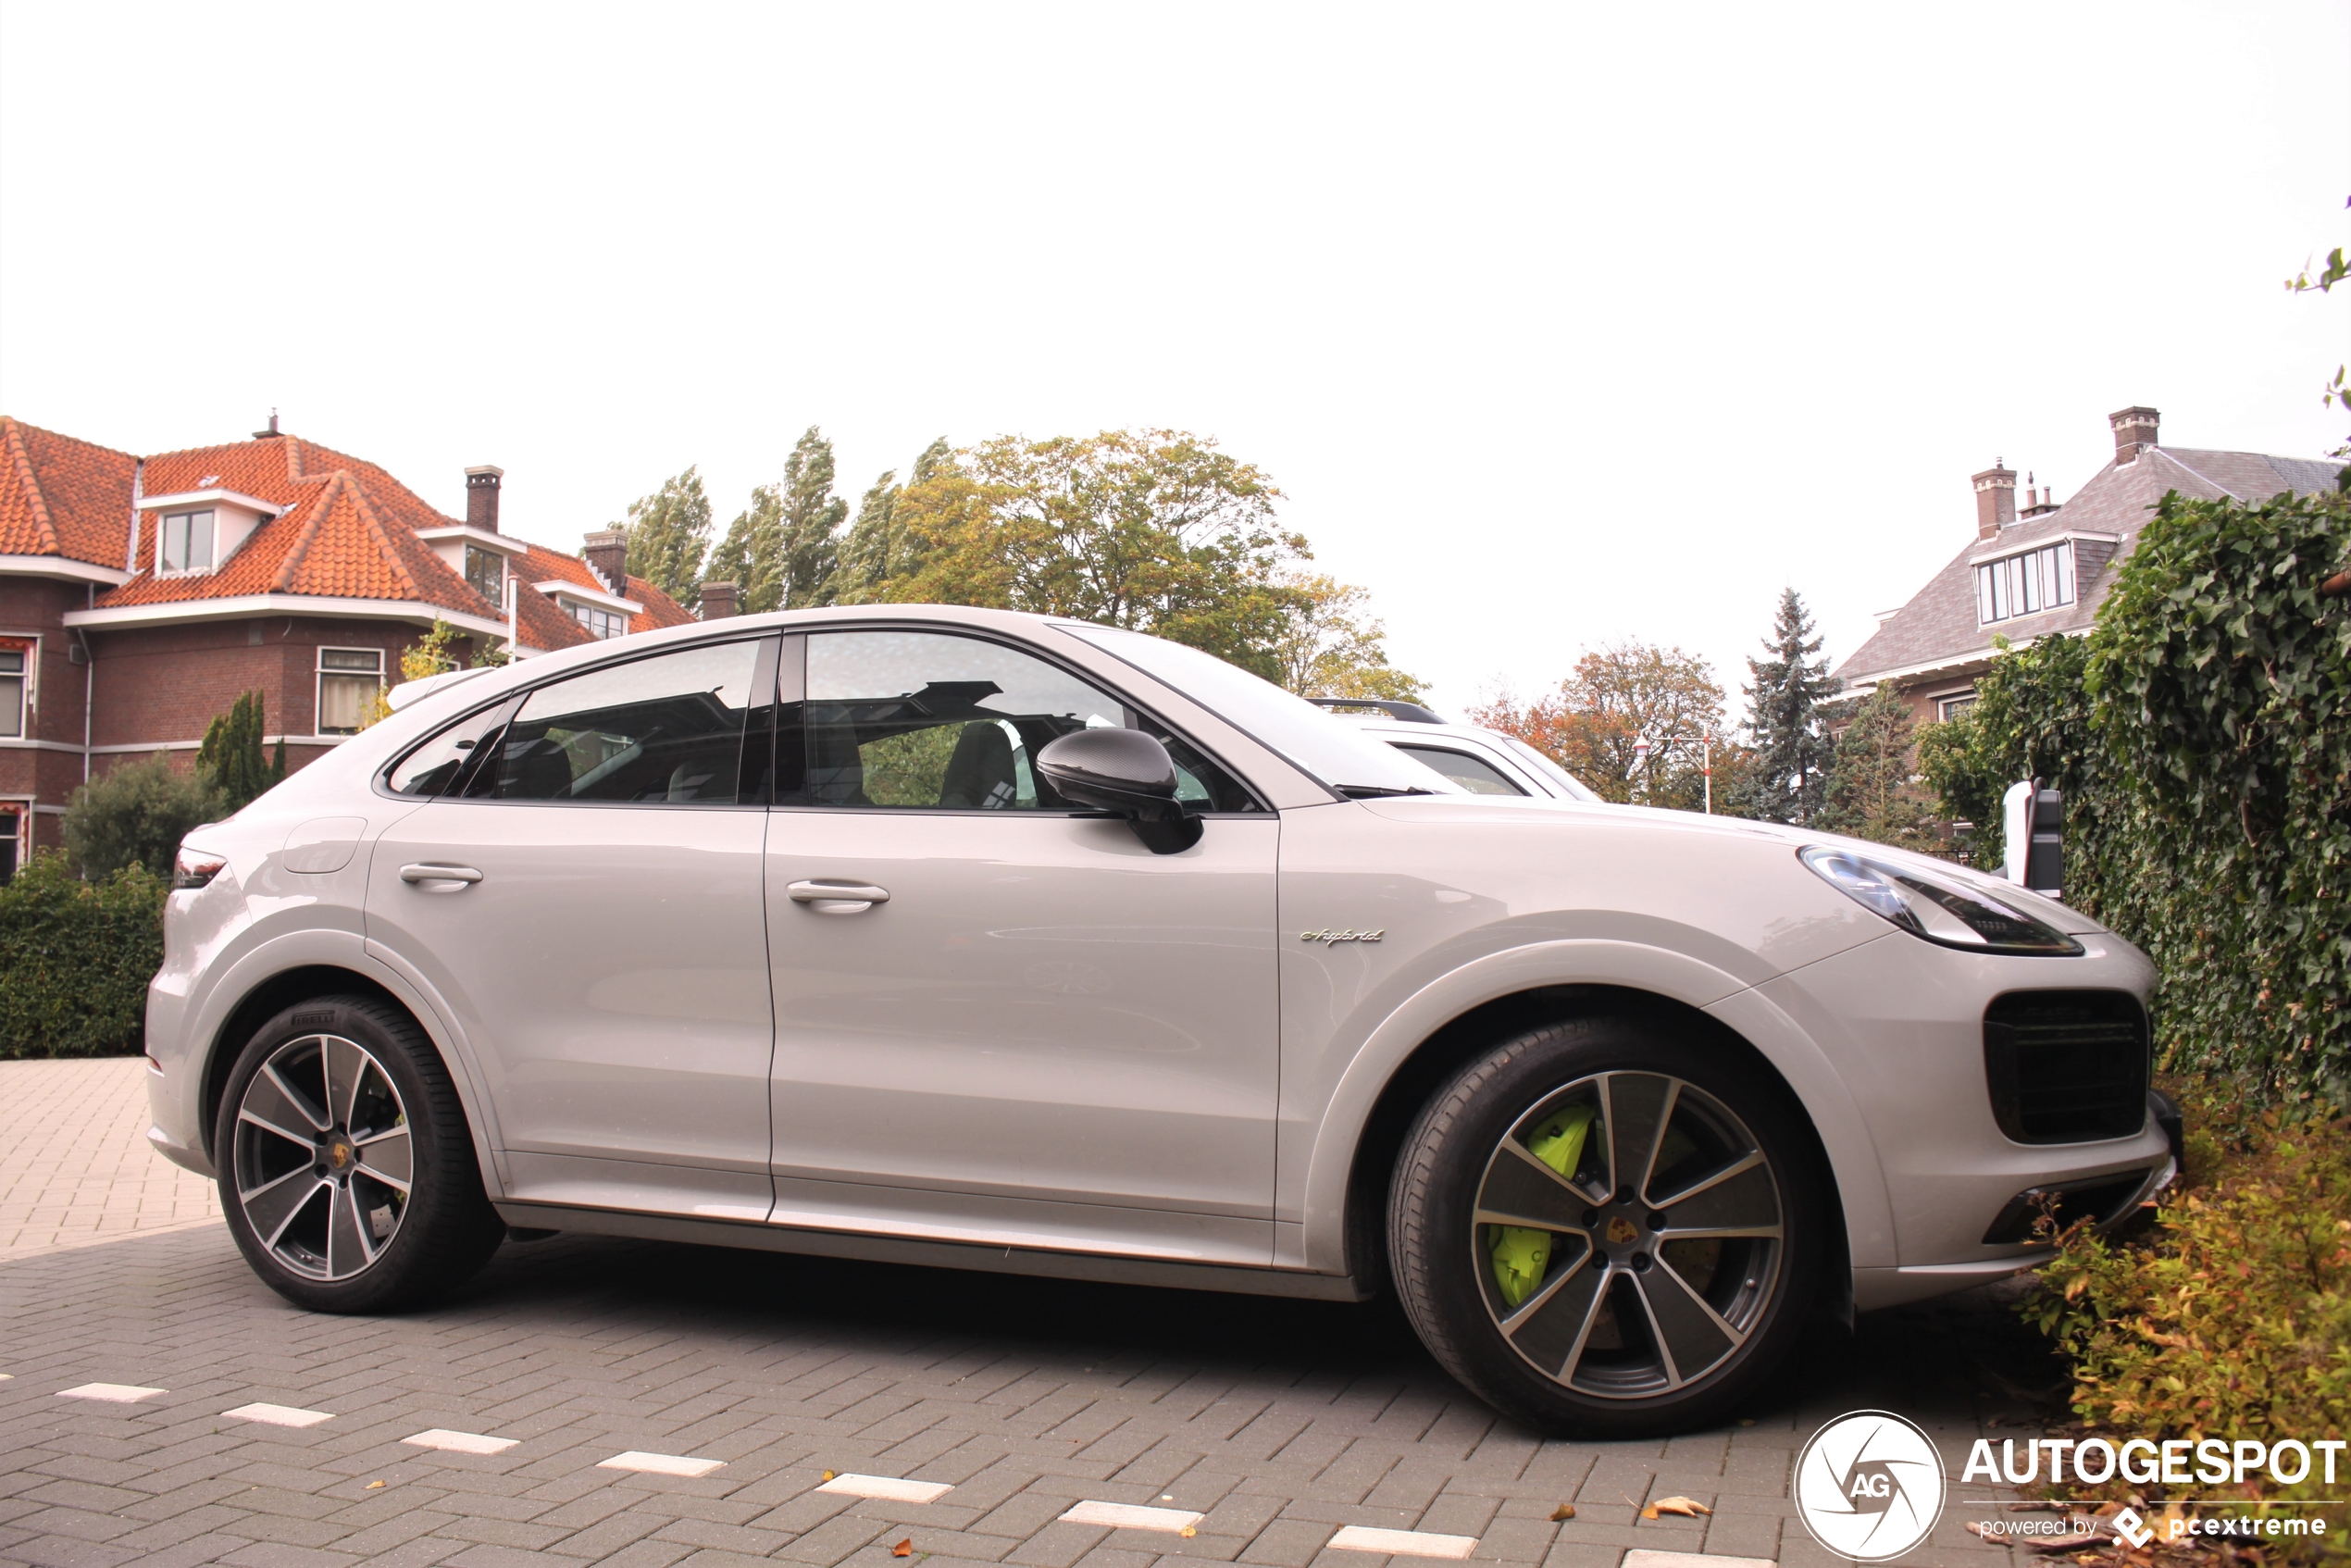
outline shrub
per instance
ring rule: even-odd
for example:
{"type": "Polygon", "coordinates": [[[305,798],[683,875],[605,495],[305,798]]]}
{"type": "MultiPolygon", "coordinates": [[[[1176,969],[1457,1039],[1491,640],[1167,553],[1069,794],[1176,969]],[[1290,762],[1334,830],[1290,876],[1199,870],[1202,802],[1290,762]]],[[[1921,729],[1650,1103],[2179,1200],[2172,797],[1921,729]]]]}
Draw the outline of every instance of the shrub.
{"type": "Polygon", "coordinates": [[[181,838],[194,827],[228,815],[224,797],[201,776],[176,770],[164,753],[119,765],[81,786],[69,802],[62,823],[67,856],[86,877],[103,878],[128,865],[139,865],[158,877],[168,877],[181,838]]]}
{"type": "MultiPolygon", "coordinates": [[[[2072,1408],[2094,1433],[2116,1444],[2126,1438],[2340,1439],[2351,1435],[2351,1126],[2270,1112],[2250,1114],[2236,1082],[2208,1079],[2181,1088],[2190,1120],[2189,1176],[2161,1205],[2154,1229],[2135,1243],[2102,1240],[2080,1226],[2063,1237],[2036,1293],[2020,1304],[2024,1315],[2050,1334],[2073,1363],[2072,1408]]],[[[2175,1494],[2310,1501],[2340,1494],[2315,1464],[2302,1484],[2282,1487],[2258,1475],[2241,1487],[2201,1483],[2171,1489],[2175,1494]]],[[[2331,1537],[2346,1524],[2339,1509],[2330,1518],[2331,1537]]],[[[2147,1485],[2141,1493],[2162,1501],[2164,1487],[2147,1485]]]]}
{"type": "Polygon", "coordinates": [[[2338,492],[2252,504],[2164,498],[2086,640],[2054,636],[1995,660],[1972,711],[1922,739],[1922,767],[1951,815],[1976,821],[1976,864],[1998,863],[2000,794],[2013,779],[2039,776],[2067,793],[2066,900],[2144,947],[2161,973],[2155,1015],[2160,1057],[2171,1069],[2244,1073],[2256,1094],[2351,1104],[2351,599],[2321,596],[2318,586],[2351,551],[2351,498],[2338,492]]]}
{"type": "Polygon", "coordinates": [[[39,854],[0,890],[0,1057],[88,1056],[138,1051],[142,1046],[145,988],[162,962],[162,909],[168,884],[134,861],[98,882],[80,879],[65,855],[52,850],[39,854]]]}
{"type": "Polygon", "coordinates": [[[274,760],[264,758],[263,739],[266,730],[264,693],[258,691],[240,694],[228,712],[211,721],[197,754],[197,773],[214,784],[224,797],[227,812],[234,813],[283,779],[287,768],[283,737],[276,743],[274,760]]]}

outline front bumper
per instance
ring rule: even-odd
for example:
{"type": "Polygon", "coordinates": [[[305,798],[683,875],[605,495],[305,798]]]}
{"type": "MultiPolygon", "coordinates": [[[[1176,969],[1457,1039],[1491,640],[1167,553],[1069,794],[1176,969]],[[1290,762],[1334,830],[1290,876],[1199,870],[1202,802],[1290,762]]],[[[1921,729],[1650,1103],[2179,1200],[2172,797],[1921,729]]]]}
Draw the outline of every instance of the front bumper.
{"type": "Polygon", "coordinates": [[[2128,1136],[2075,1143],[2023,1144],[2005,1136],[1995,1114],[1986,1074],[1984,1020],[1994,999],[2016,991],[2107,989],[2146,998],[2155,977],[2144,954],[2109,933],[2088,933],[2080,958],[1972,954],[1896,934],[1792,971],[1760,989],[1810,1033],[1839,1071],[1876,1150],[1895,1230],[1892,1265],[1857,1268],[1854,1273],[1855,1308],[1867,1310],[1963,1288],[2033,1266],[2049,1251],[2023,1237],[2000,1242],[1984,1239],[2018,1196],[2032,1188],[2080,1188],[2110,1183],[2108,1223],[2125,1216],[2176,1171],[2170,1139],[2152,1114],[2128,1136]]]}

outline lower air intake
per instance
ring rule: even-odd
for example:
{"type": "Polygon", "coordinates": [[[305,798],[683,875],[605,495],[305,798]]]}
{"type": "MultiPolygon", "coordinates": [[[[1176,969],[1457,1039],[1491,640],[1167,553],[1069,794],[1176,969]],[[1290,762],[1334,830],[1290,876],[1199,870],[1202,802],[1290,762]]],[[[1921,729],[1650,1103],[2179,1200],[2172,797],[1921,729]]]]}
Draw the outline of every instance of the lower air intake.
{"type": "Polygon", "coordinates": [[[2150,1051],[2148,1023],[2137,999],[2125,991],[2016,991],[1996,998],[1986,1011],[1984,1031],[1986,1074],[1992,1107],[2000,1129],[2012,1141],[2026,1144],[2062,1144],[2127,1138],[2140,1132],[2146,1120],[2150,1051]]]}

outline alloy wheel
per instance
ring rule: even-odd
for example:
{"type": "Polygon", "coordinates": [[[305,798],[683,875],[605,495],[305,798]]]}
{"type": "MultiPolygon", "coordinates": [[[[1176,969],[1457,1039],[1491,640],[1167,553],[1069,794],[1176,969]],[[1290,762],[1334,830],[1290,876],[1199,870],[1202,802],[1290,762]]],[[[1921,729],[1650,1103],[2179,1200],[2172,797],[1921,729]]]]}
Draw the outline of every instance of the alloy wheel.
{"type": "Polygon", "coordinates": [[[238,1201],[256,1240],[287,1270],[305,1279],[345,1280],[372,1267],[397,1234],[411,1201],[415,1164],[406,1112],[396,1085],[376,1054],[347,1038],[324,1034],[300,1037],[277,1047],[254,1075],[238,1104],[232,1169],[238,1201]]]}
{"type": "Polygon", "coordinates": [[[1756,1138],[1726,1105],[1686,1080],[1661,1074],[1617,1070],[1580,1078],[1551,1094],[1512,1124],[1489,1158],[1476,1191],[1471,1261],[1493,1324],[1514,1352],[1545,1376],[1586,1397],[1637,1400],[1682,1390],[1729,1361],[1764,1321],[1787,1271],[1782,1185],[1756,1138]]]}

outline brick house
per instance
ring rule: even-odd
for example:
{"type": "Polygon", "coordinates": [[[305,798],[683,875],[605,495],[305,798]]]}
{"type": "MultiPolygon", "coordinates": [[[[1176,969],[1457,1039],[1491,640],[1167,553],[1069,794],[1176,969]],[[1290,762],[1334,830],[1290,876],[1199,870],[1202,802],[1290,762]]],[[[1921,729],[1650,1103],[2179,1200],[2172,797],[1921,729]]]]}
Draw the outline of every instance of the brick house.
{"type": "Polygon", "coordinates": [[[1859,693],[1890,680],[1909,698],[1917,721],[1949,718],[1973,702],[1976,680],[1990,665],[1996,634],[2021,647],[2048,634],[2086,632],[2153,509],[2168,491],[2196,498],[2264,501],[2288,491],[2310,493],[2334,490],[2343,463],[2161,445],[2158,410],[2135,405],[2108,416],[2117,446],[2114,459],[2062,504],[2028,477],[2024,507],[2017,507],[2017,473],[2002,466],[1972,475],[1977,525],[1974,538],[1905,605],[1881,615],[1879,628],[1835,672],[1845,693],[1859,693]]]}
{"type": "Polygon", "coordinates": [[[290,770],[314,761],[357,729],[362,710],[379,685],[398,682],[400,654],[439,618],[458,629],[461,658],[513,642],[522,656],[693,618],[665,592],[626,571],[625,536],[616,529],[589,535],[579,556],[517,540],[499,530],[500,469],[466,469],[465,518],[443,516],[380,467],[278,430],[238,442],[139,457],[0,417],[0,878],[34,848],[57,844],[64,804],[85,778],[123,758],[164,752],[191,760],[208,724],[245,691],[262,691],[272,744],[282,735],[290,770]]]}

